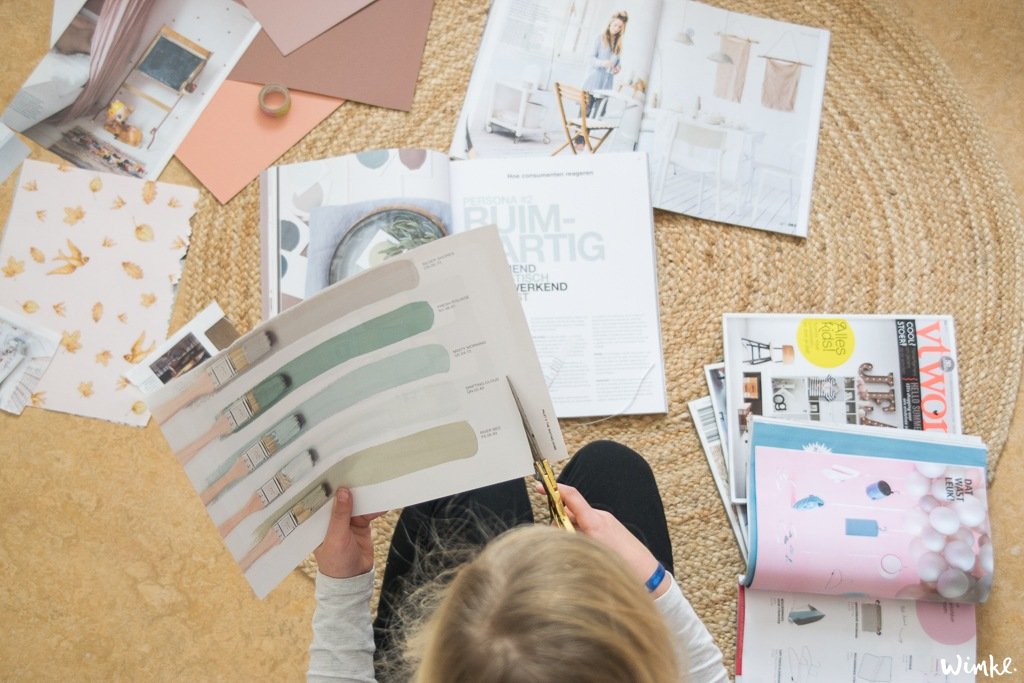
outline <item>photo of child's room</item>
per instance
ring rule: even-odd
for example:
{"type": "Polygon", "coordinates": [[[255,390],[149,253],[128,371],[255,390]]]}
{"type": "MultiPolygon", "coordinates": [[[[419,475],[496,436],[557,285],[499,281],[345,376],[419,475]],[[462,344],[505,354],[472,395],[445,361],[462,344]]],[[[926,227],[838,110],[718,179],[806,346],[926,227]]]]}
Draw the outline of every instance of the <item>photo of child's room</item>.
{"type": "Polygon", "coordinates": [[[150,179],[158,176],[197,117],[254,36],[259,27],[245,7],[228,0],[157,0],[147,3],[126,3],[120,0],[88,0],[83,3],[3,113],[3,123],[79,167],[150,179]]]}

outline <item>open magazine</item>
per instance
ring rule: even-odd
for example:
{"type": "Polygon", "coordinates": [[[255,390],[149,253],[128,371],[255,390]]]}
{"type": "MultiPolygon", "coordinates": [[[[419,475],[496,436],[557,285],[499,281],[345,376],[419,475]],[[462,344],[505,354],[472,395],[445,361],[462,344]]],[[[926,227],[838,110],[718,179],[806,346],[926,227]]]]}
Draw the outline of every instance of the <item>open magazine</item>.
{"type": "Polygon", "coordinates": [[[637,149],[648,153],[655,207],[722,222],[806,237],[830,35],[824,30],[732,12],[688,0],[494,0],[450,151],[453,158],[573,155],[637,149]]]}
{"type": "Polygon", "coordinates": [[[985,446],[977,437],[860,426],[810,425],[754,417],[752,424],[749,509],[749,555],[746,574],[742,578],[738,671],[778,673],[770,679],[759,673],[757,680],[802,680],[811,668],[824,680],[919,681],[923,673],[939,673],[941,658],[974,657],[974,610],[965,604],[984,602],[990,591],[993,574],[993,554],[987,503],[985,446]]]}
{"type": "Polygon", "coordinates": [[[892,315],[727,314],[723,317],[726,399],[726,441],[733,501],[742,503],[747,497],[747,467],[752,418],[760,415],[812,424],[866,425],[901,429],[958,433],[962,432],[954,322],[950,316],[892,315]]]}
{"type": "Polygon", "coordinates": [[[491,226],[429,244],[342,281],[258,326],[225,349],[146,397],[160,428],[254,591],[262,598],[322,541],[335,491],[341,486],[353,489],[356,515],[396,508],[526,475],[534,469],[523,420],[535,430],[541,455],[553,462],[568,457],[495,227],[491,226]],[[509,384],[522,399],[522,415],[509,384]]]}
{"type": "Polygon", "coordinates": [[[416,246],[444,236],[492,224],[497,225],[558,417],[667,412],[659,318],[653,225],[645,158],[639,153],[610,154],[587,158],[491,159],[452,162],[442,153],[418,149],[378,150],[315,161],[270,167],[261,177],[262,268],[265,317],[269,317],[325,287],[416,246]]]}

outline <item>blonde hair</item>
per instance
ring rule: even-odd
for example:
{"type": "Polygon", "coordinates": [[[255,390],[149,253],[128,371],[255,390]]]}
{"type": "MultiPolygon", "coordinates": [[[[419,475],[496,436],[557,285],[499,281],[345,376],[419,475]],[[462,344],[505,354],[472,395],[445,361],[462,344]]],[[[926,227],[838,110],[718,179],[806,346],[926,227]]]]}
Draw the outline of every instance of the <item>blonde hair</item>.
{"type": "Polygon", "coordinates": [[[613,14],[602,34],[602,41],[617,55],[621,54],[621,45],[626,29],[628,22],[628,14],[624,9],[613,14]],[[610,29],[611,25],[616,19],[621,21],[623,25],[622,29],[618,34],[613,35],[610,29]]]}
{"type": "Polygon", "coordinates": [[[582,534],[572,534],[542,526],[521,526],[502,535],[458,571],[434,613],[408,643],[417,683],[470,682],[516,683],[626,681],[657,683],[679,680],[679,668],[667,627],[643,586],[608,549],[582,534]]]}

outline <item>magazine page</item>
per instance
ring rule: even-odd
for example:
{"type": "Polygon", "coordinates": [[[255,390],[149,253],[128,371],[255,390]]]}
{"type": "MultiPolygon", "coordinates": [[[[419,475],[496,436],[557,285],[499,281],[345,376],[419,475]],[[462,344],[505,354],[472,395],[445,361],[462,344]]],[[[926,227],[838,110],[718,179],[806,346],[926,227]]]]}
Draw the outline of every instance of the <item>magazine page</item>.
{"type": "Polygon", "coordinates": [[[634,150],[639,135],[662,0],[494,0],[449,153],[454,158],[573,155],[579,153],[634,150]]]}
{"type": "Polygon", "coordinates": [[[489,227],[431,243],[346,279],[263,323],[225,350],[149,395],[148,400],[160,428],[256,594],[263,597],[323,540],[334,492],[342,486],[354,489],[354,515],[396,508],[527,475],[534,470],[530,449],[510,383],[514,383],[542,455],[554,463],[567,455],[496,229],[489,227]]]}
{"type": "Polygon", "coordinates": [[[714,481],[742,557],[745,562],[748,558],[747,543],[748,534],[746,527],[741,521],[741,516],[746,513],[738,510],[731,500],[728,491],[728,480],[723,447],[716,424],[716,413],[710,396],[688,402],[688,409],[710,469],[714,481]]]}
{"type": "Polygon", "coordinates": [[[261,271],[264,321],[346,275],[354,274],[387,256],[406,250],[399,242],[405,237],[409,247],[448,233],[450,224],[449,189],[449,160],[443,153],[421,149],[383,149],[306,162],[272,166],[261,175],[261,271]]]}
{"type": "Polygon", "coordinates": [[[961,664],[973,663],[976,656],[976,607],[970,604],[877,600],[856,596],[827,596],[806,593],[758,591],[741,587],[739,620],[741,628],[737,646],[736,683],[789,683],[793,681],[852,681],[896,683],[920,683],[924,681],[941,681],[945,683],[973,683],[975,676],[961,664]]]}
{"type": "Polygon", "coordinates": [[[654,233],[644,155],[637,152],[579,157],[557,157],[456,161],[450,166],[454,231],[497,224],[559,418],[668,412],[659,319],[654,233]]]}
{"type": "Polygon", "coordinates": [[[831,595],[858,593],[877,598],[969,602],[984,602],[992,585],[993,553],[988,511],[984,444],[974,437],[865,427],[808,426],[759,418],[754,421],[751,472],[752,496],[748,505],[750,524],[750,559],[743,583],[757,589],[810,592],[831,595]]]}
{"type": "Polygon", "coordinates": [[[726,314],[723,319],[727,412],[732,494],[737,503],[746,497],[746,469],[751,417],[759,415],[809,423],[856,424],[961,433],[958,373],[953,320],[950,316],[884,315],[726,314]]]}
{"type": "Polygon", "coordinates": [[[3,113],[3,123],[73,164],[83,168],[155,180],[239,58],[261,28],[243,4],[229,0],[154,0],[128,11],[112,1],[94,13],[91,3],[78,2],[79,9],[3,113]],[[105,37],[94,42],[93,34],[105,37]]]}
{"type": "Polygon", "coordinates": [[[687,0],[666,0],[659,26],[638,148],[650,154],[653,196],[655,207],[716,221],[805,237],[807,233],[830,36],[828,31],[738,13],[687,0]]]}

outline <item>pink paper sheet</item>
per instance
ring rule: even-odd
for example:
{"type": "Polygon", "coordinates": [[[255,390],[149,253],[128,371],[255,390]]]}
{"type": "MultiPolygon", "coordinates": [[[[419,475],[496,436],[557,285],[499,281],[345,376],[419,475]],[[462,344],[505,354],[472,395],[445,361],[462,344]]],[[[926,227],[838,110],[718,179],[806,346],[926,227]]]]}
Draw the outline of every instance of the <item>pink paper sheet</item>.
{"type": "Polygon", "coordinates": [[[344,100],[296,91],[291,92],[292,105],[287,114],[277,118],[266,115],[258,108],[257,99],[261,86],[227,79],[220,88],[177,151],[176,156],[222,204],[228,201],[339,106],[344,100]]]}
{"type": "Polygon", "coordinates": [[[261,84],[280,83],[290,88],[405,111],[411,108],[433,6],[433,0],[378,0],[287,56],[282,55],[264,30],[259,33],[229,75],[231,79],[261,84]]]}
{"type": "Polygon", "coordinates": [[[183,257],[188,245],[198,189],[30,160],[25,161],[0,247],[0,304],[24,313],[34,322],[60,335],[59,350],[31,396],[32,406],[138,426],[147,424],[150,415],[139,390],[130,384],[124,375],[148,356],[166,338],[174,296],[173,287],[180,277],[183,257]]]}
{"type": "Polygon", "coordinates": [[[292,0],[286,4],[276,0],[243,0],[247,6],[282,53],[286,55],[362,9],[375,0],[292,0]]]}

